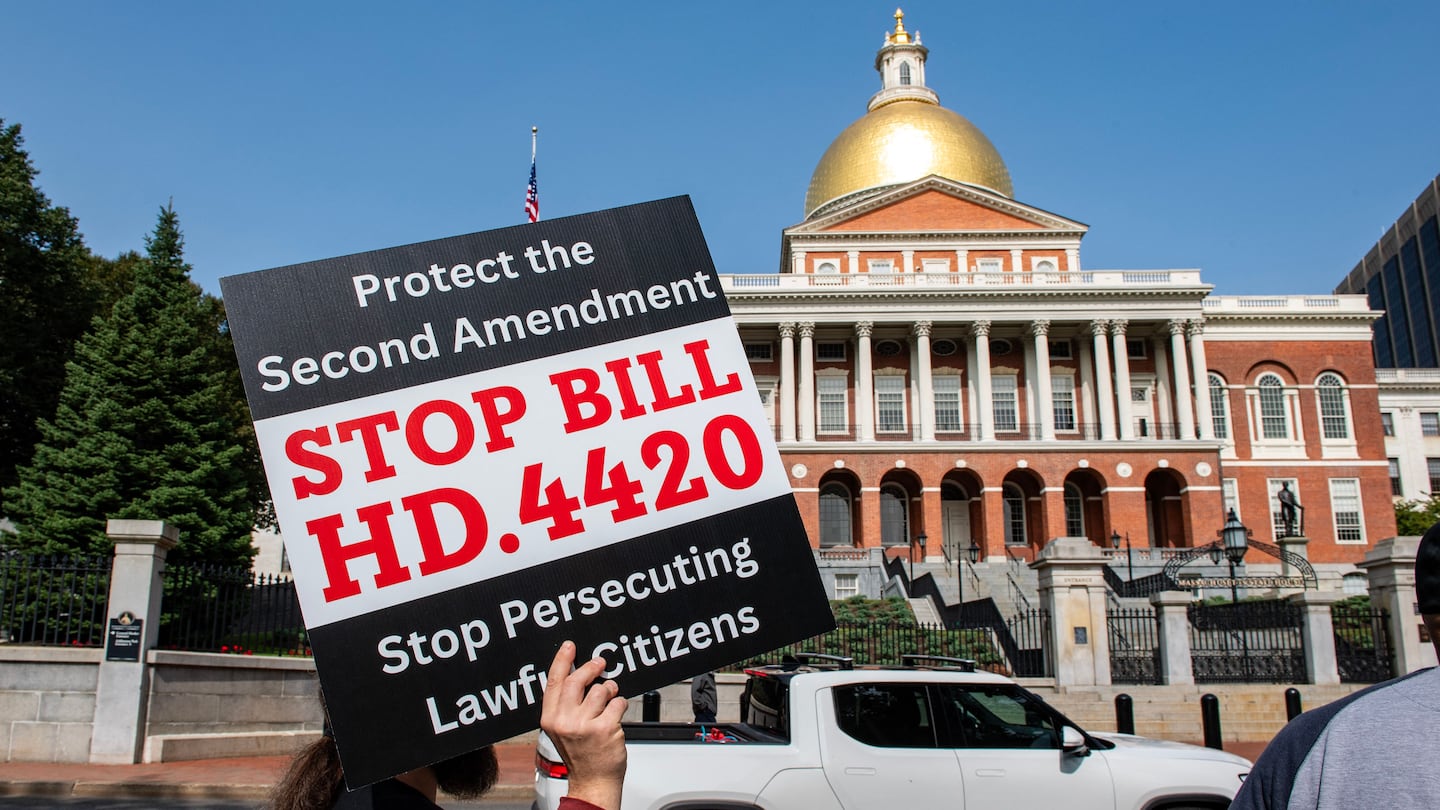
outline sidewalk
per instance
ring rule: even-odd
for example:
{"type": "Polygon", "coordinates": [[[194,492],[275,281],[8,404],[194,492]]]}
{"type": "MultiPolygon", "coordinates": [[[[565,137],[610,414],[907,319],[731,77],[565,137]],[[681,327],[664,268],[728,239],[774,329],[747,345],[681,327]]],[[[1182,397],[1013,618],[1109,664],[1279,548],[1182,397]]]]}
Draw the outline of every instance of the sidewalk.
{"type": "MultiPolygon", "coordinates": [[[[18,762],[0,763],[0,796],[30,796],[130,798],[266,799],[272,785],[285,773],[290,757],[255,757],[130,765],[102,765],[18,762]]],[[[534,776],[534,744],[512,742],[495,745],[500,771],[498,784],[486,797],[520,801],[532,795],[534,776]]],[[[1241,742],[1226,744],[1226,751],[1254,760],[1264,748],[1265,742],[1241,742]]]]}
{"type": "MultiPolygon", "coordinates": [[[[120,798],[263,799],[288,768],[290,757],[272,756],[129,765],[91,765],[87,764],[18,762],[0,763],[0,796],[31,796],[120,798]]],[[[499,765],[499,781],[487,798],[522,800],[531,797],[534,780],[534,744],[503,743],[495,746],[499,765]]]]}

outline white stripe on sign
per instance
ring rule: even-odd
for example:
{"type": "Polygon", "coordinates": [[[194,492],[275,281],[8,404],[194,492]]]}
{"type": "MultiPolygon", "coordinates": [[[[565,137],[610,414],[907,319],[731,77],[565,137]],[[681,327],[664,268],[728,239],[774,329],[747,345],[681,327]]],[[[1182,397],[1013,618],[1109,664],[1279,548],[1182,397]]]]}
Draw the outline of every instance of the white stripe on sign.
{"type": "Polygon", "coordinates": [[[321,626],[790,493],[733,320],[726,318],[273,418],[255,423],[307,626],[321,626]]]}

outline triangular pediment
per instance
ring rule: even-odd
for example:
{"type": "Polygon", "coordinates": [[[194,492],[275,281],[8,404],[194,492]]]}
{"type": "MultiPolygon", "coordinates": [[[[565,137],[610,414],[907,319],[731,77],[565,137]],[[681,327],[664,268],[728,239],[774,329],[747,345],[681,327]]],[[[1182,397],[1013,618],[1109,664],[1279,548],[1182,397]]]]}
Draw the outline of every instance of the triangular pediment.
{"type": "Polygon", "coordinates": [[[1010,199],[990,191],[932,175],[916,182],[856,196],[848,201],[839,201],[805,222],[787,229],[786,235],[837,233],[1039,232],[1083,234],[1088,229],[1086,225],[1010,199]]]}

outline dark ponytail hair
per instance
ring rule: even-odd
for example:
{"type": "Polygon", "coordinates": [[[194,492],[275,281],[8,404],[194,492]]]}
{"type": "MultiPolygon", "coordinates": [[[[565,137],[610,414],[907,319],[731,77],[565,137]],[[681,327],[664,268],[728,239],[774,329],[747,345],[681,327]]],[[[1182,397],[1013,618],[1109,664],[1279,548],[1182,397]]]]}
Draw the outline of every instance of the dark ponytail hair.
{"type": "Polygon", "coordinates": [[[328,733],[296,754],[286,774],[275,787],[272,793],[269,806],[275,810],[330,810],[338,800],[344,789],[343,777],[338,752],[333,737],[328,733]]]}

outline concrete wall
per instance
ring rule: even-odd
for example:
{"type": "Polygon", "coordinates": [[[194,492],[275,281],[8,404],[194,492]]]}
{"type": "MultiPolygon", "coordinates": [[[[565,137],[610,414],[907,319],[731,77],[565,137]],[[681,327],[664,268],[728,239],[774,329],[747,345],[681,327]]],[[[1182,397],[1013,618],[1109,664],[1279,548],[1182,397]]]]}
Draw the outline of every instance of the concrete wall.
{"type": "Polygon", "coordinates": [[[147,736],[165,735],[291,731],[320,731],[323,721],[318,699],[319,690],[314,665],[311,659],[246,656],[190,652],[154,651],[149,654],[151,687],[148,709],[147,736]]]}
{"type": "Polygon", "coordinates": [[[0,646],[0,740],[6,761],[88,762],[92,735],[100,650],[56,647],[22,647],[0,646]]]}

